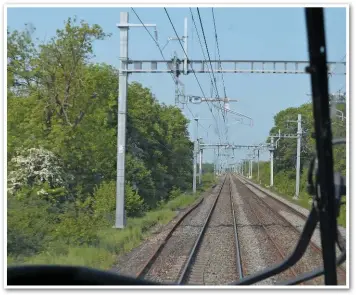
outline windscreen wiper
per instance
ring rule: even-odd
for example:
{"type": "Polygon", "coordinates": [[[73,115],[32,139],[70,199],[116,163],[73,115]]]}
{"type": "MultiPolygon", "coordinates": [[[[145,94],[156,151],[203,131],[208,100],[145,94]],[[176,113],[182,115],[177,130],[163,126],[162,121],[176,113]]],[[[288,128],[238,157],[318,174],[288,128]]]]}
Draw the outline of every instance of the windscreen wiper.
{"type": "Polygon", "coordinates": [[[323,260],[325,272],[325,285],[337,285],[336,258],[337,226],[337,215],[335,203],[335,192],[333,162],[331,122],[329,105],[328,77],[326,59],[327,61],[327,51],[325,39],[323,8],[306,8],[306,17],[308,37],[310,64],[308,70],[311,75],[313,103],[313,108],[318,166],[317,176],[318,180],[317,189],[317,208],[319,216],[323,260]]]}

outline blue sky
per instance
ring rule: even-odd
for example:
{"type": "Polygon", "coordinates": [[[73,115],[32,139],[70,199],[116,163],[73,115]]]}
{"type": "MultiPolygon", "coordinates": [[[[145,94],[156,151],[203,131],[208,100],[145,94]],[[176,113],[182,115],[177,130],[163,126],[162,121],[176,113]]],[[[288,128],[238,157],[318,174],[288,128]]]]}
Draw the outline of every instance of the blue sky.
{"type": "MultiPolygon", "coordinates": [[[[308,60],[307,41],[304,12],[303,8],[214,8],[221,59],[308,60]]],[[[309,75],[224,74],[227,97],[236,98],[240,102],[230,103],[231,109],[254,118],[254,127],[235,124],[229,128],[229,141],[237,144],[253,144],[264,142],[273,124],[273,118],[280,110],[301,105],[311,99],[306,94],[311,92],[309,75]]],[[[91,24],[99,24],[106,33],[113,33],[110,39],[96,42],[94,47],[95,61],[119,66],[119,31],[116,27],[121,10],[129,12],[129,23],[140,23],[130,8],[8,8],[7,19],[9,29],[23,29],[25,23],[32,23],[36,28],[35,36],[43,41],[50,39],[58,28],[62,28],[65,20],[75,15],[91,24]]],[[[346,8],[326,8],[325,13],[328,61],[341,61],[346,54],[346,8]]],[[[159,101],[168,104],[174,104],[174,85],[171,76],[167,74],[133,74],[128,81],[138,81],[151,90],[159,101]]],[[[129,34],[129,59],[162,59],[157,47],[143,28],[132,28],[129,34]]],[[[167,8],[179,36],[183,35],[184,17],[188,17],[188,54],[190,59],[204,59],[191,18],[189,8],[167,8]]],[[[160,45],[164,45],[168,37],[175,35],[163,8],[134,8],[144,23],[157,23],[160,45]]],[[[202,19],[211,57],[214,58],[216,54],[213,22],[211,8],[199,8],[202,19]]],[[[189,105],[193,113],[209,120],[202,120],[201,124],[207,129],[214,121],[207,105],[189,105]]],[[[186,94],[200,95],[201,92],[193,74],[180,78],[185,83],[186,94]]],[[[178,42],[171,42],[164,50],[165,58],[171,58],[175,50],[183,59],[183,52],[178,42]]],[[[336,91],[345,86],[345,76],[335,76],[330,79],[330,92],[336,91]]],[[[199,132],[206,142],[216,142],[219,138],[210,127],[208,132],[202,128],[199,132]]],[[[210,80],[208,74],[197,74],[205,93],[210,93],[210,80]]],[[[217,75],[219,94],[223,93],[221,75],[217,75]]],[[[246,151],[235,151],[235,159],[240,159],[245,156],[246,151]]],[[[210,151],[205,153],[205,160],[212,161],[214,154],[210,151]]],[[[195,125],[191,123],[189,129],[193,137],[195,130],[195,125]]],[[[197,9],[193,8],[194,18],[198,22],[197,9]]],[[[185,108],[184,113],[188,117],[192,117],[185,108]]],[[[267,158],[267,152],[262,158],[267,158]]],[[[229,122],[234,121],[231,116],[229,122]]]]}

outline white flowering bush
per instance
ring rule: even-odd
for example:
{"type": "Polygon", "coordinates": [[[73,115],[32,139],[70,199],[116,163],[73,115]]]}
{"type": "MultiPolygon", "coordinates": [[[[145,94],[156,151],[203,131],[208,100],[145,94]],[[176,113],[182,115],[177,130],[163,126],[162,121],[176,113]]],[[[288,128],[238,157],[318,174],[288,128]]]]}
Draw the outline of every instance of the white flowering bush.
{"type": "MultiPolygon", "coordinates": [[[[11,170],[8,174],[8,191],[11,195],[25,186],[29,186],[40,185],[46,182],[52,188],[67,187],[67,180],[73,179],[72,175],[67,175],[59,158],[50,151],[42,148],[30,148],[17,153],[17,155],[11,159],[11,170]]],[[[42,189],[39,194],[45,195],[46,191],[42,189]]]]}

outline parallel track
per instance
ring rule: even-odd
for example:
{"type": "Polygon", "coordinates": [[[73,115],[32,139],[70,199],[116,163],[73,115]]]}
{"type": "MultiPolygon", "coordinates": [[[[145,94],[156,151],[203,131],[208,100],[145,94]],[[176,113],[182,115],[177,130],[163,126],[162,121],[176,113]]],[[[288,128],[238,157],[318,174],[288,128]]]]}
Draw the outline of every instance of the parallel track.
{"type": "MultiPolygon", "coordinates": [[[[264,223],[261,217],[261,216],[253,205],[252,206],[250,201],[248,201],[249,206],[254,215],[258,221],[261,225],[264,231],[268,238],[271,242],[279,254],[282,260],[286,259],[288,257],[287,256],[282,249],[281,245],[278,242],[274,240],[269,231],[267,226],[264,223]]],[[[298,276],[295,270],[295,267],[292,267],[289,269],[294,277],[298,276]]]]}
{"type": "MultiPolygon", "coordinates": [[[[256,195],[256,193],[247,186],[246,183],[250,185],[248,182],[244,181],[242,182],[237,176],[236,178],[238,179],[249,189],[256,200],[261,203],[270,210],[275,213],[275,215],[291,228],[293,231],[299,235],[301,234],[301,230],[299,229],[293,224],[283,216],[265,200],[262,198],[256,195]]],[[[260,189],[256,186],[252,185],[257,190],[269,197],[288,211],[289,211],[301,218],[302,220],[306,221],[307,217],[303,214],[294,208],[289,206],[285,203],[272,196],[264,191],[260,189]]],[[[338,270],[339,278],[342,280],[346,282],[346,272],[344,268],[338,266],[338,270]]],[[[311,248],[320,255],[322,255],[322,251],[320,247],[318,246],[311,240],[310,243],[311,248]]]]}

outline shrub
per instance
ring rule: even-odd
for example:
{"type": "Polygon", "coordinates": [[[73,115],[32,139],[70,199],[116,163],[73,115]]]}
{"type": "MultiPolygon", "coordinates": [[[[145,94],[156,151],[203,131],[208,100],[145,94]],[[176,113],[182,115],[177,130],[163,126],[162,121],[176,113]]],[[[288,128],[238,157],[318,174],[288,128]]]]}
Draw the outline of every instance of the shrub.
{"type": "MultiPolygon", "coordinates": [[[[94,201],[93,205],[95,217],[99,220],[104,224],[108,225],[112,225],[114,222],[114,217],[116,206],[116,185],[115,181],[110,181],[108,182],[104,182],[98,187],[96,189],[94,193],[94,201]]],[[[127,217],[142,216],[146,210],[146,207],[142,198],[133,190],[129,184],[126,184],[125,191],[125,208],[127,217]]]]}
{"type": "Polygon", "coordinates": [[[8,175],[8,192],[13,194],[18,190],[25,186],[40,185],[47,182],[51,188],[65,187],[67,183],[74,177],[64,171],[62,161],[50,151],[40,148],[29,148],[31,149],[24,150],[11,159],[10,164],[10,171],[8,175]]]}
{"type": "Polygon", "coordinates": [[[34,194],[31,194],[31,190],[23,188],[21,191],[22,195],[27,196],[22,200],[20,200],[14,196],[8,197],[7,222],[7,250],[9,255],[33,255],[44,249],[46,242],[50,237],[50,234],[53,230],[55,223],[54,216],[50,213],[51,207],[46,201],[42,200],[34,194]]]}
{"type": "Polygon", "coordinates": [[[70,245],[96,244],[97,239],[97,235],[96,233],[99,227],[99,223],[95,217],[91,212],[90,206],[93,199],[88,197],[86,201],[83,202],[78,200],[73,204],[67,204],[67,210],[63,213],[59,215],[59,222],[56,226],[55,230],[53,233],[53,240],[70,245]]]}

